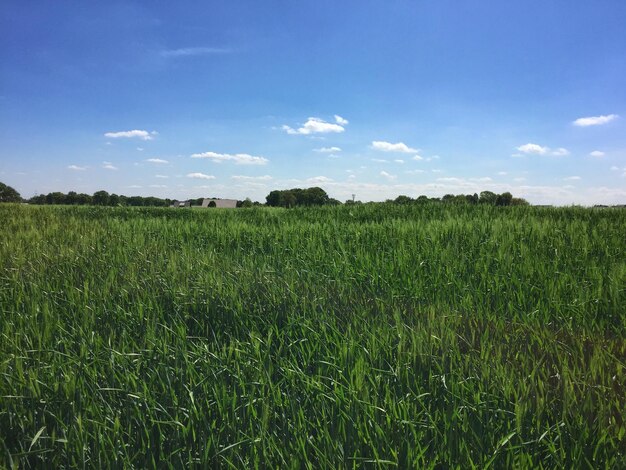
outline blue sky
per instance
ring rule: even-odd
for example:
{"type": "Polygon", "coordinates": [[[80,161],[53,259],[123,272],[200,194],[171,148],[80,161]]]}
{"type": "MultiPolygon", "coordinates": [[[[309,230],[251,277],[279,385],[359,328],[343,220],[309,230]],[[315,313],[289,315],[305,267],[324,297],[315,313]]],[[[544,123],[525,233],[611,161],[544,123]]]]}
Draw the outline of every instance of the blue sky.
{"type": "Polygon", "coordinates": [[[53,191],[108,192],[179,198],[210,196],[264,201],[270,189],[320,186],[337,199],[383,200],[405,194],[410,196],[509,191],[534,203],[567,204],[626,203],[626,3],[622,0],[504,2],[500,0],[348,1],[74,2],[31,2],[4,0],[0,20],[0,181],[15,187],[25,197],[53,191]]]}

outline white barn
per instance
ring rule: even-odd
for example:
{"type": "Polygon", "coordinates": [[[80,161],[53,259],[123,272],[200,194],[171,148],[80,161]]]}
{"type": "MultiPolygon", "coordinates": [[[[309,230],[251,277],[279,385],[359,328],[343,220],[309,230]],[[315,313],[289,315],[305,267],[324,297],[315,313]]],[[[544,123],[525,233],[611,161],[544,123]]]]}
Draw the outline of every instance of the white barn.
{"type": "Polygon", "coordinates": [[[236,208],[238,200],[228,199],[209,199],[205,198],[202,203],[201,207],[204,208],[236,208]]]}

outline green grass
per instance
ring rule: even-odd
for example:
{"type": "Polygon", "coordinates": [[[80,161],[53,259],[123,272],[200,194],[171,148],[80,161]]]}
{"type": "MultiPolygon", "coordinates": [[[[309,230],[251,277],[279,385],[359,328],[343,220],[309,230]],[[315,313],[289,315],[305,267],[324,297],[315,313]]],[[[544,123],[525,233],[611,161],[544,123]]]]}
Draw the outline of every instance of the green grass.
{"type": "Polygon", "coordinates": [[[626,468],[626,210],[427,205],[421,206],[368,205],[285,210],[264,208],[202,211],[121,208],[0,206],[0,466],[55,468],[95,467],[342,468],[626,468]]]}

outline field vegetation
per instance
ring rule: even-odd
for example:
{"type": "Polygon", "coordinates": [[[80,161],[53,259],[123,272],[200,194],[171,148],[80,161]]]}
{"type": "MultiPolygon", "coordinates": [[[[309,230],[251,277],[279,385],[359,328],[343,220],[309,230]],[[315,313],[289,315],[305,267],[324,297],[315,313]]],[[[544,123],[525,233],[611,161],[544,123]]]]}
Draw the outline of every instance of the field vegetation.
{"type": "Polygon", "coordinates": [[[626,210],[483,205],[399,204],[388,203],[286,209],[275,208],[199,211],[149,208],[0,205],[0,467],[74,468],[78,467],[355,468],[624,468],[626,464],[626,210]]]}

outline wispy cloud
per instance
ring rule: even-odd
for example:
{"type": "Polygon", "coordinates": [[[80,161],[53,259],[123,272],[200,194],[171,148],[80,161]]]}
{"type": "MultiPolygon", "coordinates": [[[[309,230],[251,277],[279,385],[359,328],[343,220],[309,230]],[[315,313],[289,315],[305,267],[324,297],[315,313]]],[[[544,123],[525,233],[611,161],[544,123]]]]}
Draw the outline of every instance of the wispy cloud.
{"type": "Polygon", "coordinates": [[[590,152],[590,156],[598,158],[602,157],[606,154],[604,152],[597,150],[590,152]]]}
{"type": "Polygon", "coordinates": [[[225,161],[229,161],[233,162],[237,165],[265,165],[270,161],[263,157],[241,153],[237,154],[229,154],[212,152],[208,152],[192,154],[190,158],[209,159],[217,164],[225,161]]]}
{"type": "Polygon", "coordinates": [[[557,148],[551,152],[551,155],[558,156],[566,156],[570,154],[570,153],[567,149],[563,148],[557,148]]]}
{"type": "Polygon", "coordinates": [[[67,166],[67,169],[75,171],[84,171],[88,168],[87,167],[75,165],[72,164],[72,165],[67,166]]]}
{"type": "Polygon", "coordinates": [[[572,122],[574,126],[584,127],[593,126],[606,124],[620,117],[616,114],[610,114],[608,115],[604,115],[587,117],[579,118],[572,122]]]}
{"type": "Polygon", "coordinates": [[[118,168],[114,166],[111,162],[105,161],[104,160],[102,167],[103,169],[114,170],[118,170],[118,168]]]}
{"type": "Polygon", "coordinates": [[[232,49],[228,48],[214,47],[187,47],[189,48],[184,48],[161,50],[160,55],[167,58],[186,57],[208,55],[212,55],[227,54],[232,52],[232,49]]]}
{"type": "Polygon", "coordinates": [[[580,176],[571,176],[563,178],[566,181],[578,181],[582,179],[580,176]]]}
{"type": "Polygon", "coordinates": [[[145,160],[146,162],[158,164],[165,164],[169,163],[168,160],[166,160],[158,158],[150,158],[145,160]]]}
{"type": "Polygon", "coordinates": [[[334,147],[324,147],[316,149],[313,149],[313,151],[320,153],[335,153],[340,152],[343,150],[341,148],[333,146],[334,147]]]}
{"type": "Polygon", "coordinates": [[[344,126],[349,124],[349,121],[346,119],[338,115],[334,115],[335,120],[337,124],[344,126]]]}
{"type": "Polygon", "coordinates": [[[198,179],[212,180],[216,177],[212,175],[208,175],[200,172],[194,172],[192,173],[188,173],[186,176],[187,178],[198,179]]]}
{"type": "Polygon", "coordinates": [[[396,160],[392,160],[396,163],[400,164],[404,164],[405,162],[404,160],[400,159],[394,159],[396,160]]]}
{"type": "Polygon", "coordinates": [[[273,179],[270,175],[256,176],[237,175],[233,175],[230,179],[241,181],[268,181],[273,179]]]}
{"type": "Polygon", "coordinates": [[[145,130],[131,130],[129,131],[106,132],[104,135],[105,137],[114,139],[121,138],[137,138],[146,141],[153,140],[156,135],[158,135],[158,132],[154,131],[149,132],[145,130]]]}
{"type": "Polygon", "coordinates": [[[329,183],[333,181],[332,179],[325,176],[315,176],[317,177],[312,177],[307,179],[306,182],[310,184],[318,184],[329,183]]]}
{"type": "Polygon", "coordinates": [[[307,135],[321,133],[341,133],[345,131],[344,126],[348,124],[348,121],[339,116],[335,116],[337,123],[333,123],[327,122],[322,119],[315,117],[309,117],[307,121],[299,128],[295,129],[287,125],[282,125],[282,130],[291,135],[307,135]]]}
{"type": "MultiPolygon", "coordinates": [[[[566,149],[561,147],[553,150],[546,146],[542,146],[537,144],[532,143],[528,143],[515,148],[523,154],[542,155],[565,156],[569,155],[571,153],[566,149]]],[[[520,154],[513,154],[512,157],[518,157],[523,156],[520,154]]]]}
{"type": "Polygon", "coordinates": [[[410,148],[402,142],[394,143],[383,141],[372,141],[371,145],[373,149],[382,151],[387,152],[412,153],[418,153],[419,149],[410,148]]]}
{"type": "Polygon", "coordinates": [[[168,179],[169,177],[170,176],[158,174],[154,176],[157,178],[162,179],[168,179]]]}
{"type": "Polygon", "coordinates": [[[390,181],[394,180],[398,177],[395,175],[393,175],[385,171],[381,171],[380,174],[380,175],[390,181]]]}

